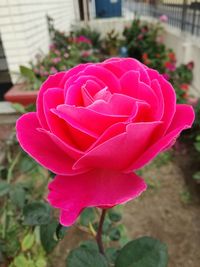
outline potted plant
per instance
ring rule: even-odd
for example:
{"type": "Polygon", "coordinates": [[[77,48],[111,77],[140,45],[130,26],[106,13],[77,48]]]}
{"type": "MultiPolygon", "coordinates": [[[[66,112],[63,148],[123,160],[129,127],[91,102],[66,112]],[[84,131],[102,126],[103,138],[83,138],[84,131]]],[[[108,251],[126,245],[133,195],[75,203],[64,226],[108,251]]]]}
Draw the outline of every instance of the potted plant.
{"type": "Polygon", "coordinates": [[[116,56],[118,55],[119,41],[119,33],[117,33],[114,29],[112,30],[111,31],[107,33],[105,40],[105,44],[106,48],[107,51],[110,56],[116,56]]]}
{"type": "Polygon", "coordinates": [[[4,95],[4,99],[10,102],[15,103],[19,103],[25,106],[35,103],[36,101],[38,90],[41,84],[41,82],[36,76],[33,70],[29,68],[24,66],[20,66],[20,73],[23,78],[23,82],[18,83],[12,86],[10,90],[4,95]]]}

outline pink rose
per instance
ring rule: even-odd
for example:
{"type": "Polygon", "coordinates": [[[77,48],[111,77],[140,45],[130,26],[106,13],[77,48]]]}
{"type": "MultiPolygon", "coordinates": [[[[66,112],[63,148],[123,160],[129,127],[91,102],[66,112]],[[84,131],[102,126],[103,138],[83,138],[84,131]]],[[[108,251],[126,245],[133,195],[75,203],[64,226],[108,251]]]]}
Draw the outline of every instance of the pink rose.
{"type": "Polygon", "coordinates": [[[162,14],[159,18],[160,21],[165,23],[168,22],[168,16],[163,14],[163,16],[162,14]]]}
{"type": "Polygon", "coordinates": [[[190,127],[194,119],[194,113],[191,106],[183,104],[176,104],[175,92],[170,83],[166,80],[156,71],[131,58],[113,58],[100,63],[79,65],[66,72],[61,72],[49,77],[40,89],[37,101],[37,111],[25,114],[17,122],[17,136],[22,148],[40,164],[57,174],[55,178],[49,185],[48,201],[55,207],[61,210],[60,222],[64,225],[69,225],[73,224],[82,210],[87,207],[93,207],[108,208],[126,202],[139,196],[146,188],[145,182],[132,171],[142,167],[155,157],[159,153],[172,146],[181,131],[190,127]]]}

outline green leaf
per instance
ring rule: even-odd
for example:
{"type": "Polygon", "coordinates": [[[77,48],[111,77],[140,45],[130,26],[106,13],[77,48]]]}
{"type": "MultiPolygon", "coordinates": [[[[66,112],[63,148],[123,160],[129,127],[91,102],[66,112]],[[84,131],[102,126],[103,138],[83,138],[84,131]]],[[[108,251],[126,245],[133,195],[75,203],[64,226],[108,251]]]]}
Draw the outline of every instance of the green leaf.
{"type": "Polygon", "coordinates": [[[16,258],[15,256],[14,263],[15,267],[27,267],[28,265],[28,261],[24,255],[22,254],[18,255],[16,258]]]}
{"type": "Polygon", "coordinates": [[[30,203],[25,206],[24,207],[23,211],[24,219],[24,224],[27,225],[38,225],[47,224],[50,222],[51,218],[51,210],[49,205],[45,203],[37,201],[30,203]]]}
{"type": "Polygon", "coordinates": [[[88,226],[90,222],[93,222],[95,218],[95,213],[94,208],[87,208],[81,213],[80,220],[80,224],[84,226],[88,226]]]}
{"type": "Polygon", "coordinates": [[[109,238],[113,241],[118,241],[120,239],[121,235],[120,230],[116,227],[114,227],[110,229],[109,234],[109,238]]]}
{"type": "Polygon", "coordinates": [[[200,142],[196,142],[195,144],[194,142],[194,145],[197,151],[200,152],[200,142]]]}
{"type": "Polygon", "coordinates": [[[200,171],[196,172],[193,176],[193,179],[198,180],[200,180],[200,171]]]}
{"type": "Polygon", "coordinates": [[[67,267],[108,267],[108,264],[103,256],[98,252],[84,248],[76,248],[69,253],[66,263],[67,263],[67,267]]]}
{"type": "Polygon", "coordinates": [[[9,192],[10,188],[10,185],[6,182],[5,181],[1,181],[0,184],[0,197],[4,196],[5,195],[9,192]]]}
{"type": "Polygon", "coordinates": [[[57,222],[54,220],[50,223],[45,225],[41,225],[40,228],[40,235],[41,243],[44,249],[47,253],[49,253],[54,249],[58,242],[58,240],[56,240],[55,235],[57,226],[57,222]]]}
{"type": "Polygon", "coordinates": [[[32,81],[35,79],[35,75],[32,69],[29,68],[25,66],[20,66],[20,71],[21,75],[28,79],[32,81]]]}
{"type": "Polygon", "coordinates": [[[121,249],[117,258],[116,261],[115,267],[167,267],[168,259],[168,254],[166,245],[157,240],[150,237],[144,237],[136,239],[130,242],[121,249]]]}
{"type": "Polygon", "coordinates": [[[69,227],[65,227],[59,223],[60,224],[57,224],[56,230],[56,234],[57,240],[59,240],[63,239],[66,233],[66,231],[68,228],[69,227]]]}
{"type": "Polygon", "coordinates": [[[105,252],[108,260],[110,262],[108,263],[114,264],[115,261],[117,257],[119,249],[118,251],[118,249],[113,247],[108,247],[110,248],[107,248],[105,252]]]}
{"type": "Polygon", "coordinates": [[[98,247],[96,242],[91,240],[87,240],[82,242],[81,242],[80,246],[81,248],[85,248],[91,251],[95,251],[98,252],[98,247]]]}
{"type": "Polygon", "coordinates": [[[33,245],[35,240],[34,235],[33,233],[28,233],[24,238],[22,241],[21,248],[22,246],[22,251],[26,251],[32,248],[33,245]]]}
{"type": "Polygon", "coordinates": [[[119,222],[122,218],[122,217],[121,213],[114,211],[116,210],[110,209],[108,213],[108,215],[111,221],[114,222],[119,222]]]}
{"type": "Polygon", "coordinates": [[[18,103],[13,103],[12,106],[18,113],[22,114],[26,113],[26,110],[23,105],[22,105],[18,103]]]}
{"type": "Polygon", "coordinates": [[[38,165],[32,158],[25,154],[23,154],[23,156],[21,160],[20,159],[19,168],[20,170],[25,173],[30,171],[37,167],[38,165]]]}
{"type": "Polygon", "coordinates": [[[45,259],[46,258],[41,258],[43,257],[39,258],[38,258],[35,263],[35,266],[38,267],[46,267],[47,263],[45,259]]]}
{"type": "Polygon", "coordinates": [[[14,185],[11,190],[10,193],[10,198],[13,204],[17,206],[17,207],[22,209],[24,206],[26,194],[24,189],[23,187],[14,185]]]}

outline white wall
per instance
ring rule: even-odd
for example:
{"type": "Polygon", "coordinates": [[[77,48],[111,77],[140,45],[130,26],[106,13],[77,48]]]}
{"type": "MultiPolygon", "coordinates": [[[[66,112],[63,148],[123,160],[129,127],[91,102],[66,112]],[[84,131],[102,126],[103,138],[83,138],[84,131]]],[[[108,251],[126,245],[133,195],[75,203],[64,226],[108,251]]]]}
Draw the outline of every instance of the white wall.
{"type": "Polygon", "coordinates": [[[193,61],[194,63],[194,67],[193,74],[194,76],[191,89],[192,94],[196,96],[200,97],[200,38],[199,38],[192,36],[188,33],[184,33],[177,29],[169,26],[167,26],[166,29],[165,39],[165,43],[167,47],[171,48],[175,51],[177,58],[177,60],[178,64],[183,63],[188,63],[189,61],[193,61]]]}
{"type": "Polygon", "coordinates": [[[55,27],[61,31],[69,31],[71,23],[75,22],[75,9],[77,12],[77,5],[76,0],[4,0],[0,0],[0,31],[4,49],[13,82],[15,82],[17,77],[14,73],[19,71],[19,65],[26,64],[31,60],[33,60],[35,56],[40,50],[46,53],[48,52],[49,42],[49,37],[46,16],[47,14],[53,18],[55,22],[55,27]]]}

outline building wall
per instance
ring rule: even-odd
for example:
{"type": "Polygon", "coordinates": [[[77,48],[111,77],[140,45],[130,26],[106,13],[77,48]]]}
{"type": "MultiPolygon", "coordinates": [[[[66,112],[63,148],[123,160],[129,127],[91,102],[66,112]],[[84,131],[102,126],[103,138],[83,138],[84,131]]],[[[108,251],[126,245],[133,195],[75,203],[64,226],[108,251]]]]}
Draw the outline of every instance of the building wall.
{"type": "Polygon", "coordinates": [[[15,73],[19,71],[19,65],[27,65],[29,61],[34,59],[35,55],[40,51],[47,53],[49,45],[49,37],[46,16],[47,14],[54,19],[54,26],[61,31],[69,31],[71,25],[75,20],[76,15],[75,10],[77,11],[77,5],[76,0],[0,0],[0,31],[4,49],[13,82],[16,82],[17,76],[15,73]]]}
{"type": "Polygon", "coordinates": [[[165,43],[168,47],[173,49],[175,51],[177,58],[177,62],[178,64],[183,63],[187,63],[190,61],[194,61],[193,79],[191,91],[192,94],[198,97],[200,97],[200,38],[199,38],[192,36],[188,33],[184,33],[177,29],[167,26],[166,29],[165,39],[165,43]]]}

